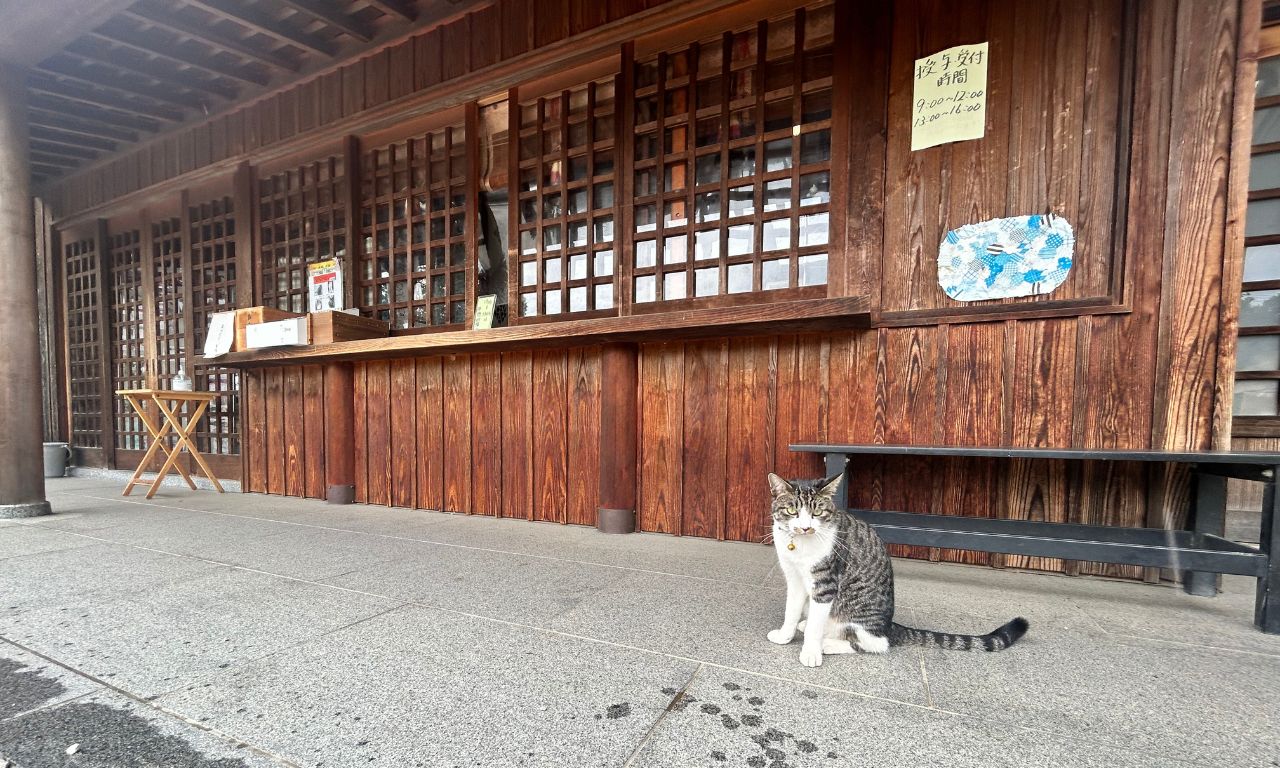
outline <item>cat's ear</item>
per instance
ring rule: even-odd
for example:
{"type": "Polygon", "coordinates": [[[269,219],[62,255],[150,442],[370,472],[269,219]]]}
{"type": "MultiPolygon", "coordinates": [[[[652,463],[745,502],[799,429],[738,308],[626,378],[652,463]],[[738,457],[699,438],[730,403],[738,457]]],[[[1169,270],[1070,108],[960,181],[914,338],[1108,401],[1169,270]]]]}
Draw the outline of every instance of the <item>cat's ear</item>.
{"type": "Polygon", "coordinates": [[[843,471],[829,478],[822,481],[818,489],[819,494],[826,496],[830,498],[834,498],[844,474],[843,471]]]}
{"type": "Polygon", "coordinates": [[[786,480],[773,473],[768,473],[768,479],[772,494],[776,497],[786,494],[790,494],[794,492],[794,487],[786,480]]]}

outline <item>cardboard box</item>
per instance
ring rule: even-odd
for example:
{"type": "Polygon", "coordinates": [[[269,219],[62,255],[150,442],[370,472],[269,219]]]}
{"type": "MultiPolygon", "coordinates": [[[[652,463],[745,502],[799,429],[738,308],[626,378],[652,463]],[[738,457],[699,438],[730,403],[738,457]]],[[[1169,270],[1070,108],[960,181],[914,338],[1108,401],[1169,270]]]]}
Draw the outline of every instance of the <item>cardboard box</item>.
{"type": "Polygon", "coordinates": [[[287,319],[247,325],[245,331],[246,345],[248,349],[257,349],[284,346],[306,345],[310,343],[309,328],[309,318],[305,316],[299,316],[287,319]]]}
{"type": "Polygon", "coordinates": [[[300,314],[263,306],[235,309],[235,339],[231,351],[243,351],[249,348],[246,338],[246,330],[248,325],[265,323],[292,318],[304,317],[300,314]]]}
{"type": "Polygon", "coordinates": [[[340,311],[323,311],[310,314],[311,344],[321,344],[375,338],[381,338],[389,336],[389,325],[387,321],[373,319],[340,311]]]}

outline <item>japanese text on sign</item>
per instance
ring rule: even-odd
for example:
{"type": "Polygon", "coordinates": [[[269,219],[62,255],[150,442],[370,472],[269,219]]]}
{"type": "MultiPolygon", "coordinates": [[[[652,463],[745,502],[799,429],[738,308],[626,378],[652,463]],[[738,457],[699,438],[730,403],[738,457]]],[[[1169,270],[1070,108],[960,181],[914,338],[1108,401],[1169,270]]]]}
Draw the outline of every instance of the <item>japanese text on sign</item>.
{"type": "Polygon", "coordinates": [[[950,142],[982,138],[985,132],[988,43],[953,47],[915,61],[912,121],[912,151],[918,150],[950,142]]]}

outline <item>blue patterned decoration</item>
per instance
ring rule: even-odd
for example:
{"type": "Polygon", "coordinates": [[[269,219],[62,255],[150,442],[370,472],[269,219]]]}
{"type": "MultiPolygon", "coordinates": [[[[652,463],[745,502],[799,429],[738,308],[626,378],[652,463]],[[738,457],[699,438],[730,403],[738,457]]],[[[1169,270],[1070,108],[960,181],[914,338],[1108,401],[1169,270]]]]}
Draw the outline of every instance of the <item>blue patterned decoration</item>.
{"type": "Polygon", "coordinates": [[[1065,281],[1073,264],[1074,233],[1070,223],[1062,217],[1050,214],[1001,218],[963,226],[947,232],[940,246],[938,260],[939,285],[950,298],[960,301],[975,301],[1049,294],[1065,281]]]}

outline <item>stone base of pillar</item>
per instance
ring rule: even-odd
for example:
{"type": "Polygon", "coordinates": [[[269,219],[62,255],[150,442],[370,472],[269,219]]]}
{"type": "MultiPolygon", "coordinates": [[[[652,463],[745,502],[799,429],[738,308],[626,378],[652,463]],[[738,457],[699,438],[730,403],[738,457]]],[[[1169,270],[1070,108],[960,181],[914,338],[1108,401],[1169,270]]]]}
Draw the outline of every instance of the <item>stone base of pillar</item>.
{"type": "Polygon", "coordinates": [[[47,501],[41,501],[22,504],[0,504],[0,519],[12,519],[42,516],[53,514],[50,505],[47,501]]]}

